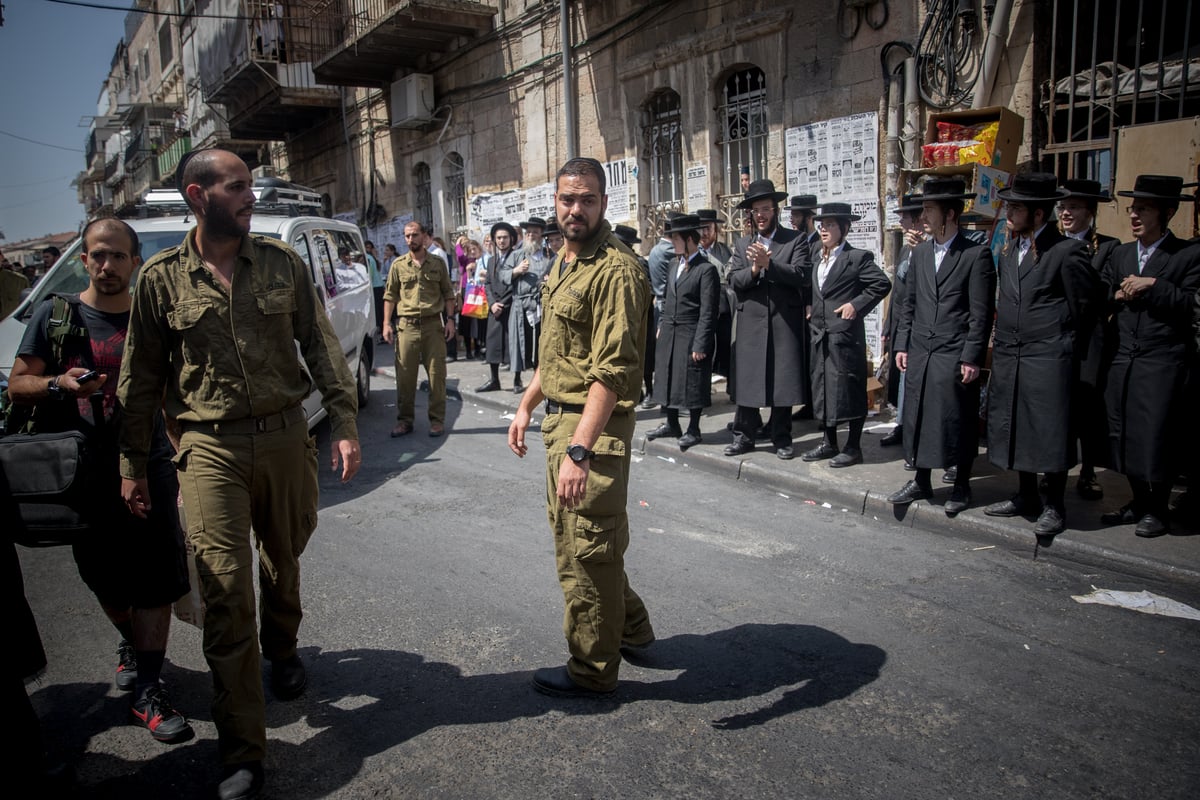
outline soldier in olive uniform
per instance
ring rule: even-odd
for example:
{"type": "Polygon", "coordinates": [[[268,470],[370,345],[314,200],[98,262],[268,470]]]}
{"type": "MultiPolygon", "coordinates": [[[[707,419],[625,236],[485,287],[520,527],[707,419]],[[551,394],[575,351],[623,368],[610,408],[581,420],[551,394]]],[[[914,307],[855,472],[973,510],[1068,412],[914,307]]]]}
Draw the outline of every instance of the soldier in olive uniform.
{"type": "Polygon", "coordinates": [[[180,246],[161,251],[143,267],[137,280],[117,392],[125,414],[120,434],[122,497],[132,514],[143,518],[151,508],[146,473],[154,417],[162,408],[183,429],[176,463],[205,606],[204,653],[214,677],[213,713],[223,771],[218,794],[222,799],[252,797],[262,788],[266,741],[265,708],[259,649],[271,663],[271,690],[281,701],[299,696],[306,686],[305,670],[296,649],[301,616],[298,560],[316,526],[318,501],[316,442],[308,433],[302,401],[316,384],[331,423],[332,465],[348,481],[360,467],[355,383],[315,289],[307,266],[291,248],[269,237],[248,234],[255,197],[248,167],[235,153],[210,148],[187,155],[178,168],[179,185],[198,222],[180,246]],[[256,640],[251,527],[258,550],[262,624],[256,640]],[[297,342],[312,381],[297,366],[297,342]]]}
{"type": "Polygon", "coordinates": [[[426,250],[421,224],[410,221],[403,232],[410,251],[392,263],[385,286],[383,336],[390,345],[395,338],[398,425],[390,432],[393,438],[413,432],[418,366],[424,364],[429,381],[429,407],[430,437],[443,436],[446,405],[446,343],[455,337],[454,314],[456,302],[453,288],[444,260],[426,250]]]}
{"type": "Polygon", "coordinates": [[[564,627],[571,657],[565,667],[537,669],[532,681],[537,691],[555,696],[588,697],[615,690],[621,654],[637,653],[655,640],[646,607],[628,583],[623,558],[630,539],[626,507],[632,437],[641,380],[650,286],[632,251],[618,240],[603,217],[607,205],[604,170],[596,159],[580,158],[568,161],[557,175],[555,201],[559,224],[567,241],[543,288],[543,329],[538,367],[509,429],[508,446],[521,458],[526,454],[525,434],[535,407],[545,398],[547,413],[540,430],[547,454],[547,500],[550,525],[554,535],[557,569],[566,604],[564,627]]]}

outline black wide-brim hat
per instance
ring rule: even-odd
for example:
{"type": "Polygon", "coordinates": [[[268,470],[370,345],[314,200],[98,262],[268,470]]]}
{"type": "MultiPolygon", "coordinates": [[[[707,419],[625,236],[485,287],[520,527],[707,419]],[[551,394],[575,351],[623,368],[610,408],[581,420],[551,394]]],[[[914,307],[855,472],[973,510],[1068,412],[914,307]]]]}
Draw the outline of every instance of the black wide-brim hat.
{"type": "Polygon", "coordinates": [[[1057,177],[1051,173],[1039,172],[1031,172],[1016,175],[1009,187],[998,191],[996,196],[1001,200],[1008,202],[1025,203],[1052,203],[1070,196],[1068,191],[1059,189],[1057,177]]]}
{"type": "Polygon", "coordinates": [[[939,201],[974,200],[977,196],[972,192],[968,192],[965,180],[961,178],[934,178],[930,177],[923,183],[919,197],[921,202],[926,200],[939,201]]]}
{"type": "Polygon", "coordinates": [[[547,223],[543,231],[544,235],[547,236],[560,233],[560,230],[556,219],[550,219],[547,223]]]}
{"type": "Polygon", "coordinates": [[[696,213],[702,223],[715,223],[719,225],[723,224],[723,221],[715,209],[699,209],[696,213]]]}
{"type": "Polygon", "coordinates": [[[1101,202],[1108,202],[1113,199],[1107,192],[1102,189],[1100,182],[1087,179],[1069,179],[1061,181],[1061,188],[1069,193],[1066,198],[1076,198],[1101,202]]]}
{"type": "Polygon", "coordinates": [[[1150,175],[1140,175],[1136,177],[1133,191],[1117,191],[1118,195],[1123,197],[1152,199],[1173,202],[1185,201],[1194,202],[1195,196],[1181,193],[1184,183],[1183,178],[1176,176],[1150,175]]]}
{"type": "Polygon", "coordinates": [[[698,232],[706,223],[701,220],[697,214],[680,214],[667,220],[664,229],[664,236],[692,231],[698,232]]]}
{"type": "Polygon", "coordinates": [[[789,204],[783,207],[786,210],[814,211],[819,206],[816,195],[806,194],[800,195],[792,196],[789,204]]]}
{"type": "Polygon", "coordinates": [[[496,232],[499,230],[507,231],[514,242],[518,239],[518,235],[516,229],[508,222],[501,221],[494,224],[489,233],[494,242],[496,232]]]}
{"type": "Polygon", "coordinates": [[[903,213],[911,213],[918,212],[923,210],[923,195],[917,194],[904,194],[901,199],[899,205],[894,209],[894,213],[898,214],[903,213]]]}
{"type": "Polygon", "coordinates": [[[542,218],[534,216],[531,216],[528,220],[518,223],[520,228],[524,229],[532,227],[540,228],[544,231],[547,226],[546,220],[542,218]]]}
{"type": "Polygon", "coordinates": [[[636,244],[642,241],[638,235],[637,231],[631,227],[623,224],[619,224],[613,227],[613,232],[616,237],[623,242],[628,245],[636,244]]]}
{"type": "Polygon", "coordinates": [[[769,199],[777,203],[787,198],[787,192],[776,191],[774,184],[768,178],[752,181],[746,192],[743,200],[738,205],[738,209],[749,209],[754,202],[763,199],[769,199]]]}
{"type": "Polygon", "coordinates": [[[847,203],[835,202],[820,205],[821,213],[815,215],[813,219],[820,221],[829,218],[837,218],[846,219],[852,222],[857,221],[862,219],[861,215],[853,214],[851,205],[847,203]]]}

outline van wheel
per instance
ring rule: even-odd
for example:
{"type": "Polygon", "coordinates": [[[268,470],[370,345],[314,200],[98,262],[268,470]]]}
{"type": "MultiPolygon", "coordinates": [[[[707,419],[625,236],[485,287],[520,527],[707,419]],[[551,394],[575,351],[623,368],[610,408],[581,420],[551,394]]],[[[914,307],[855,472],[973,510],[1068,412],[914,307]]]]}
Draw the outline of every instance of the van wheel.
{"type": "Polygon", "coordinates": [[[368,405],[369,399],[371,368],[369,354],[365,347],[361,347],[356,374],[356,384],[358,400],[358,407],[361,409],[368,405]]]}

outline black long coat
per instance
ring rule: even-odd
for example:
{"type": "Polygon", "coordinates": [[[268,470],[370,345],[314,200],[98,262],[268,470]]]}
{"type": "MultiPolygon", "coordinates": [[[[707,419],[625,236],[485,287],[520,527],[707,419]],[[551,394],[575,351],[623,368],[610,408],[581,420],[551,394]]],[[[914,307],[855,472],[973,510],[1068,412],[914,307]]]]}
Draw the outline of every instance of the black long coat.
{"type": "Polygon", "coordinates": [[[996,282],[995,266],[990,249],[966,238],[961,231],[955,237],[936,272],[932,239],[914,247],[907,275],[906,290],[901,300],[894,351],[907,353],[903,423],[906,459],[920,468],[942,468],[970,462],[978,450],[980,380],[962,383],[960,364],[984,365],[993,322],[996,282]]]}
{"type": "Polygon", "coordinates": [[[708,258],[698,253],[692,258],[686,271],[676,280],[673,268],[669,275],[657,333],[655,361],[654,401],[670,408],[683,409],[696,409],[711,406],[711,387],[716,325],[721,287],[718,267],[708,258]],[[707,357],[698,362],[691,360],[692,352],[704,353],[707,357]]]}
{"type": "Polygon", "coordinates": [[[488,364],[500,364],[508,357],[508,324],[513,298],[512,285],[501,280],[501,269],[506,266],[510,269],[520,261],[522,251],[517,248],[509,251],[502,259],[498,251],[489,261],[485,286],[489,307],[497,303],[504,303],[504,310],[498,315],[489,312],[486,331],[486,359],[488,364]]]}
{"type": "Polygon", "coordinates": [[[1113,468],[1133,479],[1153,482],[1172,481],[1178,473],[1178,444],[1189,440],[1181,426],[1185,383],[1193,338],[1192,325],[1196,291],[1200,288],[1200,247],[1188,244],[1169,233],[1146,264],[1141,276],[1155,278],[1155,284],[1131,302],[1117,302],[1114,294],[1126,276],[1137,274],[1138,245],[1136,241],[1117,246],[1107,266],[1105,281],[1115,312],[1118,340],[1105,391],[1113,468]]]}
{"type": "Polygon", "coordinates": [[[1052,225],[1047,224],[1021,262],[1015,241],[998,262],[998,296],[991,375],[988,387],[987,431],[989,460],[999,468],[1030,472],[1065,472],[1077,462],[1073,408],[1079,362],[1086,348],[1099,294],[1099,281],[1092,268],[1089,249],[1081,242],[1064,236],[1052,225]]]}
{"type": "Polygon", "coordinates": [[[891,291],[890,279],[875,262],[872,253],[846,244],[831,266],[823,286],[818,285],[822,246],[818,243],[809,249],[812,266],[812,296],[810,326],[813,417],[829,426],[842,421],[865,418],[867,411],[867,361],[864,317],[891,291]],[[834,310],[847,303],[854,307],[857,316],[851,320],[842,319],[834,310]]]}
{"type": "Polygon", "coordinates": [[[1096,247],[1090,260],[1102,295],[1087,341],[1086,350],[1080,363],[1073,417],[1078,421],[1077,433],[1080,443],[1080,459],[1086,466],[1108,466],[1110,461],[1107,416],[1104,393],[1108,370],[1115,354],[1117,335],[1115,320],[1103,307],[1103,294],[1112,288],[1104,285],[1106,264],[1120,241],[1116,238],[1096,233],[1095,237],[1082,240],[1089,248],[1096,247]]]}
{"type": "Polygon", "coordinates": [[[730,264],[729,281],[737,297],[736,335],[734,345],[732,388],[733,401],[744,407],[786,407],[810,403],[806,346],[808,325],[805,312],[811,285],[811,266],[808,249],[795,231],[776,226],[768,268],[755,278],[745,252],[755,237],[747,236],[738,240],[730,264]]]}

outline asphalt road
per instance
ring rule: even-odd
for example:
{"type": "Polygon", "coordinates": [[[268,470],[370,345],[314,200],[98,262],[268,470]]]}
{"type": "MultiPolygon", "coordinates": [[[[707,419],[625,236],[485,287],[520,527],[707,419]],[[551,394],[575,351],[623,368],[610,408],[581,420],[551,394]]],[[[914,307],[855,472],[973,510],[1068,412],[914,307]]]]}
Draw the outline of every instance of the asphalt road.
{"type": "MultiPolygon", "coordinates": [[[[1092,587],[1152,590],[1200,608],[1200,598],[1135,575],[1083,571],[1033,558],[1032,551],[901,527],[647,458],[634,464],[628,574],[650,609],[658,637],[654,668],[622,665],[622,685],[612,700],[571,702],[542,697],[528,686],[532,669],[563,662],[562,609],[543,506],[544,458],[536,435],[524,462],[508,453],[498,411],[450,401],[450,436],[430,440],[420,398],[416,434],[389,440],[394,412],[391,380],[377,379],[361,423],[366,465],[349,486],[323,477],[320,525],[304,558],[302,651],[311,675],[308,693],[290,704],[268,700],[268,798],[890,798],[1192,798],[1200,795],[1200,623],[1073,602],[1092,587]]],[[[29,688],[54,754],[75,764],[82,797],[210,797],[216,769],[215,732],[208,711],[211,692],[197,629],[175,623],[165,676],[177,704],[194,721],[196,740],[167,747],[125,721],[128,700],[111,686],[117,637],[80,581],[67,550],[22,551],[27,587],[51,662],[43,679],[29,688]]],[[[320,429],[322,460],[328,455],[327,429],[320,429]]]]}

